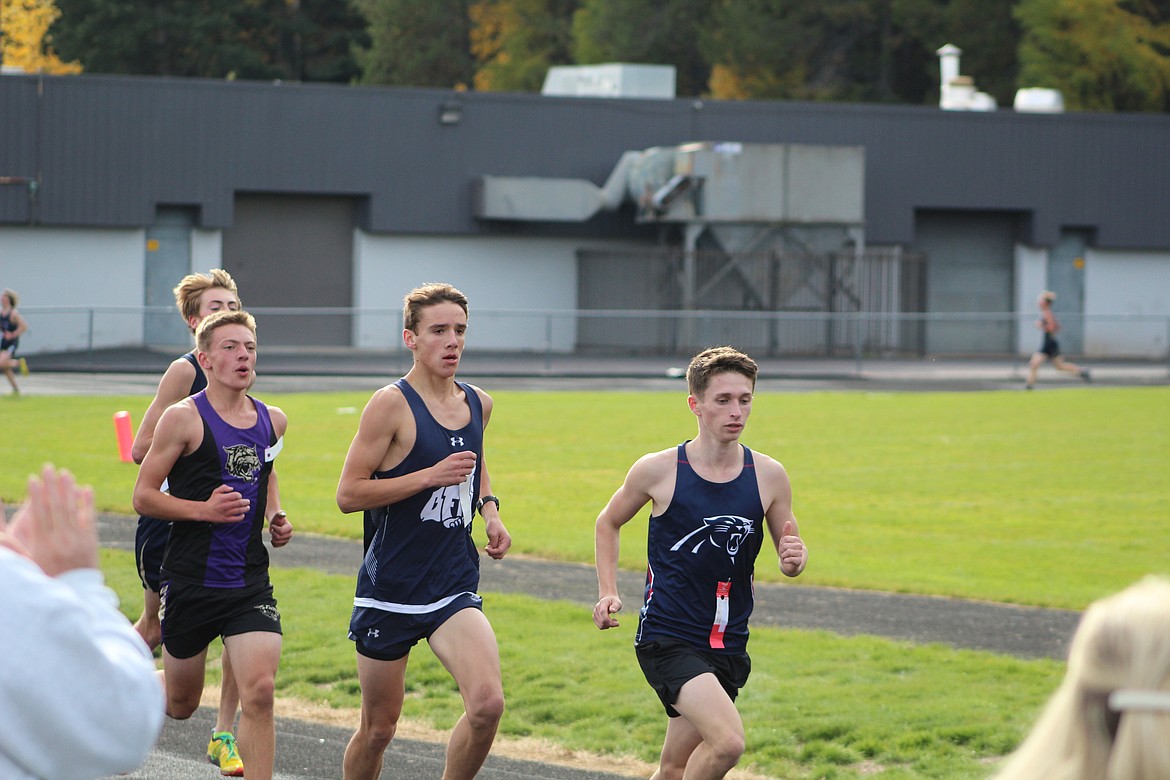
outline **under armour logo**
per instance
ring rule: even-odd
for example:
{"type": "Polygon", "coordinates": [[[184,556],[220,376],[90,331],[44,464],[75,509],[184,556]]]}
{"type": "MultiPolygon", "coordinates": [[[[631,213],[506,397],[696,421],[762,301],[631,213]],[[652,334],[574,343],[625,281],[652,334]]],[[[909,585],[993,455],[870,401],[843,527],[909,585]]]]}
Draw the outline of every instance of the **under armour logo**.
{"type": "Polygon", "coordinates": [[[460,446],[464,446],[464,438],[457,436],[450,437],[450,442],[452,447],[460,446]]]}
{"type": "Polygon", "coordinates": [[[369,628],[367,633],[367,637],[379,638],[380,633],[379,629],[369,628]]]}

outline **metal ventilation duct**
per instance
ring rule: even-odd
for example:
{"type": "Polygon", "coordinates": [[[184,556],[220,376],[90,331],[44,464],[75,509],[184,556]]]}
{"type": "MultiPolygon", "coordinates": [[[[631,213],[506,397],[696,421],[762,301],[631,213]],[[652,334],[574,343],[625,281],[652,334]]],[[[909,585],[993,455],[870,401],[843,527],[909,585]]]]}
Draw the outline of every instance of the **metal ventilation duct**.
{"type": "Polygon", "coordinates": [[[626,201],[637,203],[639,222],[673,222],[860,225],[864,220],[864,148],[855,146],[721,143],[703,142],[624,153],[602,188],[585,179],[483,176],[476,181],[473,211],[478,218],[495,220],[583,222],[602,210],[614,210],[626,201]]]}

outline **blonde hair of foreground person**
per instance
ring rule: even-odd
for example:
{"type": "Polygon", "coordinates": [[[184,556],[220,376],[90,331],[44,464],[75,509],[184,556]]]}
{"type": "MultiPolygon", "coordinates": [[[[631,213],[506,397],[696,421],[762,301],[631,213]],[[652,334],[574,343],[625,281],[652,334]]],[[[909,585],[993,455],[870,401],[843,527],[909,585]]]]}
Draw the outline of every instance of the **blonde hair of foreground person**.
{"type": "Polygon", "coordinates": [[[1008,759],[994,780],[1152,780],[1170,777],[1170,580],[1150,576],[1116,594],[1094,602],[1083,615],[1072,642],[1066,676],[1023,744],[1008,759]]]}

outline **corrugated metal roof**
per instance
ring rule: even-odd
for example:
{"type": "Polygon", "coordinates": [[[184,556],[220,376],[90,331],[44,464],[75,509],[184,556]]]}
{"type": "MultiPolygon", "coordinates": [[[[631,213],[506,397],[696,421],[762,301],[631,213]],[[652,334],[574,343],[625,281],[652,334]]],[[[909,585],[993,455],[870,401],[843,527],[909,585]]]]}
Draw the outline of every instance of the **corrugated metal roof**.
{"type": "MultiPolygon", "coordinates": [[[[0,176],[34,176],[38,158],[42,175],[35,215],[22,186],[0,185],[0,223],[136,227],[151,223],[157,204],[197,205],[203,227],[230,226],[234,192],[340,194],[368,198],[364,228],[374,232],[473,234],[505,229],[473,218],[471,186],[480,175],[584,178],[602,184],[624,151],[696,141],[862,145],[866,151],[866,239],[873,243],[912,242],[915,209],[1029,212],[1032,244],[1052,244],[1062,226],[1095,228],[1097,246],[1169,248],[1170,115],[949,112],[932,107],[755,102],[573,98],[437,90],[95,76],[62,77],[0,76],[0,176]],[[439,111],[447,101],[460,110],[457,124],[439,124],[439,111]]],[[[608,235],[618,223],[611,214],[561,229],[578,234],[608,235]]]]}

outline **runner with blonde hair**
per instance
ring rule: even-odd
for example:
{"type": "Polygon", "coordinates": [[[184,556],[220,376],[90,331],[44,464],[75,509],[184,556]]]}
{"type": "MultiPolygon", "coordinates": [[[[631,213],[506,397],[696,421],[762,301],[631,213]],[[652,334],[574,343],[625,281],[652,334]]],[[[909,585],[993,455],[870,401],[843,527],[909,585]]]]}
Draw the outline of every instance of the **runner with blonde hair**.
{"type": "Polygon", "coordinates": [[[15,376],[15,367],[20,367],[20,362],[16,357],[20,336],[28,330],[28,324],[17,309],[19,297],[15,291],[5,288],[0,295],[0,369],[6,376],[12,387],[12,394],[18,396],[20,392],[15,376]]]}

